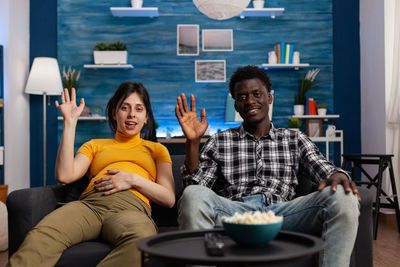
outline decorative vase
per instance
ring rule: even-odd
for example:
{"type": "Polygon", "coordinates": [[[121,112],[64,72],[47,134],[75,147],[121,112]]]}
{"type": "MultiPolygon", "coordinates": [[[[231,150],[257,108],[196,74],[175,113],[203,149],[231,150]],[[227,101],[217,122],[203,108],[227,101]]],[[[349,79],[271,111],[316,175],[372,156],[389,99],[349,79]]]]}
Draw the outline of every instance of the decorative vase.
{"type": "Polygon", "coordinates": [[[304,105],[294,105],[294,115],[304,115],[304,105]]]}
{"type": "Polygon", "coordinates": [[[264,8],[264,0],[253,0],[253,5],[254,9],[260,9],[264,8]]]}
{"type": "Polygon", "coordinates": [[[327,109],[325,108],[318,108],[317,111],[318,115],[326,115],[327,111],[327,109]]]}
{"type": "Polygon", "coordinates": [[[131,4],[132,8],[142,8],[143,2],[143,0],[131,0],[131,4]]]}

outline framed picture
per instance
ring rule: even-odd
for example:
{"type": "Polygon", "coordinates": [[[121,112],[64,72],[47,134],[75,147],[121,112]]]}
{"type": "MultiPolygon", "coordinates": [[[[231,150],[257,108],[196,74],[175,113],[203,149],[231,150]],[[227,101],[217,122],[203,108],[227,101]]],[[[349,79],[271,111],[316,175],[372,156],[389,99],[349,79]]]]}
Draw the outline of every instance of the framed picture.
{"type": "Polygon", "coordinates": [[[225,82],[226,80],[226,61],[224,60],[195,60],[195,82],[225,82]]]}
{"type": "Polygon", "coordinates": [[[178,24],[177,27],[177,55],[184,56],[194,56],[199,55],[199,25],[193,24],[195,25],[189,24],[178,24]]]}
{"type": "Polygon", "coordinates": [[[202,50],[205,51],[233,51],[233,30],[231,29],[205,29],[203,30],[202,31],[202,50]]]}

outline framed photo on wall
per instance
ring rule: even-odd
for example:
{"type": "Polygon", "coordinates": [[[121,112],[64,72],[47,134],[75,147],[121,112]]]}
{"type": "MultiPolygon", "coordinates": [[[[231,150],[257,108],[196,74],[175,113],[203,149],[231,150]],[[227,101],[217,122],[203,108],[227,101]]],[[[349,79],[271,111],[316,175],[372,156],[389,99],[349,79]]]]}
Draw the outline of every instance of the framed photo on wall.
{"type": "Polygon", "coordinates": [[[199,25],[195,24],[178,24],[177,27],[177,55],[182,56],[195,56],[199,55],[199,25]]]}
{"type": "Polygon", "coordinates": [[[203,30],[202,31],[202,50],[205,51],[233,51],[233,30],[231,29],[205,29],[203,30]]]}
{"type": "Polygon", "coordinates": [[[225,82],[226,80],[226,61],[224,60],[195,60],[195,82],[225,82]]]}

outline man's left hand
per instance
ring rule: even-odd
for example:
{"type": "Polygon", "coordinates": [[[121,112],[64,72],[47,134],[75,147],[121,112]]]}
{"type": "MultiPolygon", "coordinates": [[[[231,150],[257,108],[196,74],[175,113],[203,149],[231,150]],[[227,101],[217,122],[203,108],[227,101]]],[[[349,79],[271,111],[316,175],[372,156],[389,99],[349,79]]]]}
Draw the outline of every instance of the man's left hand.
{"type": "Polygon", "coordinates": [[[358,201],[362,200],[361,199],[359,195],[359,193],[355,183],[354,182],[350,182],[348,178],[344,173],[338,172],[330,176],[328,179],[321,182],[318,188],[318,191],[322,191],[325,187],[330,186],[331,186],[331,188],[332,192],[336,192],[337,188],[337,186],[341,184],[343,186],[346,193],[347,194],[351,192],[353,192],[353,194],[357,195],[358,201]]]}

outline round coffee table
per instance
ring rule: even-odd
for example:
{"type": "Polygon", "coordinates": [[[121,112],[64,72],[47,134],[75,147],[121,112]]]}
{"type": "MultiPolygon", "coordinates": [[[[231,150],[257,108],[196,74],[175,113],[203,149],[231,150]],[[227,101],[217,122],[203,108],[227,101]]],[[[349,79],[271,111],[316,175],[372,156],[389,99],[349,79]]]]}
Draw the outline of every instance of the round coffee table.
{"type": "Polygon", "coordinates": [[[182,264],[227,265],[233,264],[238,265],[265,264],[276,264],[294,262],[309,258],[323,249],[323,241],[319,238],[310,235],[286,231],[280,231],[276,238],[263,247],[242,247],[236,244],[231,238],[227,236],[223,229],[213,229],[211,230],[189,231],[174,231],[155,235],[141,240],[137,243],[137,247],[142,253],[142,262],[145,262],[145,255],[155,257],[163,261],[171,263],[182,264]],[[210,232],[216,232],[221,234],[225,244],[223,256],[209,256],[206,251],[204,244],[204,234],[210,232]]]}

